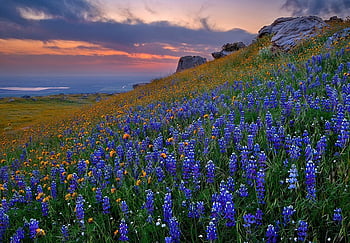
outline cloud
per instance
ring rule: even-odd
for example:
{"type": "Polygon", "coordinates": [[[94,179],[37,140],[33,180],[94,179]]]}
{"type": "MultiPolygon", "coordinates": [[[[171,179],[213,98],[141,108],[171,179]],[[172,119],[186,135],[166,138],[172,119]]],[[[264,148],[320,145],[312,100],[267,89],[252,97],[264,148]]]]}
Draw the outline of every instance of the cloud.
{"type": "Polygon", "coordinates": [[[327,16],[333,15],[337,15],[340,17],[346,17],[349,15],[350,5],[350,0],[286,0],[282,7],[284,9],[291,11],[292,15],[296,16],[305,15],[317,15],[322,17],[327,16]]]}

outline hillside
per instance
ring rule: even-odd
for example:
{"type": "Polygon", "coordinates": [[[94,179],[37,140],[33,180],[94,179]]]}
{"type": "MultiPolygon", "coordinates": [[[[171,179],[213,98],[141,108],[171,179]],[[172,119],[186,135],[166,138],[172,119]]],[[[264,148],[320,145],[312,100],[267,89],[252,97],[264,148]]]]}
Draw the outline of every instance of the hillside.
{"type": "Polygon", "coordinates": [[[350,21],[343,23],[331,23],[317,36],[305,41],[288,52],[271,52],[269,48],[271,36],[265,36],[253,44],[230,55],[137,88],[130,92],[121,94],[69,114],[59,114],[53,119],[40,122],[23,131],[3,135],[0,157],[0,191],[2,199],[0,210],[0,239],[5,242],[33,241],[38,242],[106,242],[121,241],[138,242],[276,242],[281,241],[350,242],[350,192],[348,188],[350,183],[350,82],[350,37],[338,38],[329,46],[324,45],[328,38],[338,31],[350,26],[350,21]]]}

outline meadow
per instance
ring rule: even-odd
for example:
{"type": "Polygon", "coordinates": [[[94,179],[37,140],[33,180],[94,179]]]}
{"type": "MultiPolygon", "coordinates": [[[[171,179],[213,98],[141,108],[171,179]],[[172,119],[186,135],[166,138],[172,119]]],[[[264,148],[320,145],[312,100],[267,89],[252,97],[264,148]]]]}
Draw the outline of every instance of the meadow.
{"type": "Polygon", "coordinates": [[[54,119],[39,118],[26,129],[2,133],[0,161],[0,192],[2,200],[0,210],[0,239],[4,242],[112,242],[116,241],[145,242],[350,242],[350,236],[350,57],[350,38],[341,38],[328,47],[324,44],[333,33],[350,26],[350,21],[330,25],[318,35],[302,43],[288,53],[274,53],[269,51],[270,37],[266,37],[231,55],[153,82],[129,92],[120,94],[89,106],[80,107],[71,112],[60,112],[61,107],[57,107],[54,119]]]}

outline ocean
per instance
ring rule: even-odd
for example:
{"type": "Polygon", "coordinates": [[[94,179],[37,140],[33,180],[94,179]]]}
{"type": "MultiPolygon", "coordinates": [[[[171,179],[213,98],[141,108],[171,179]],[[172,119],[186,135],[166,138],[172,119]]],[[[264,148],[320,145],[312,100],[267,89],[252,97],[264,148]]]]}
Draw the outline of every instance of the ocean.
{"type": "Polygon", "coordinates": [[[150,82],[154,77],[126,76],[0,76],[0,97],[11,97],[34,96],[42,96],[58,94],[72,94],[95,93],[117,93],[126,92],[132,90],[134,84],[150,82]]]}

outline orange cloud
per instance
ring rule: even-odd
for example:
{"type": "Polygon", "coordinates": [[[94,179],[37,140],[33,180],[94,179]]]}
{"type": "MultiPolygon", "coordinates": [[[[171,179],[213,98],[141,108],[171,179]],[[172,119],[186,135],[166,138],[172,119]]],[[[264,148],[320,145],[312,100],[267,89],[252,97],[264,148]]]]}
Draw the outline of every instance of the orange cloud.
{"type": "Polygon", "coordinates": [[[116,50],[104,47],[100,45],[82,41],[58,40],[53,40],[45,42],[42,41],[25,39],[26,40],[16,39],[0,39],[0,46],[5,47],[0,50],[0,54],[9,55],[48,55],[71,56],[123,56],[131,58],[140,59],[148,59],[146,60],[155,59],[169,59],[173,60],[178,59],[178,57],[169,55],[160,55],[145,53],[130,53],[123,51],[116,50]]]}

